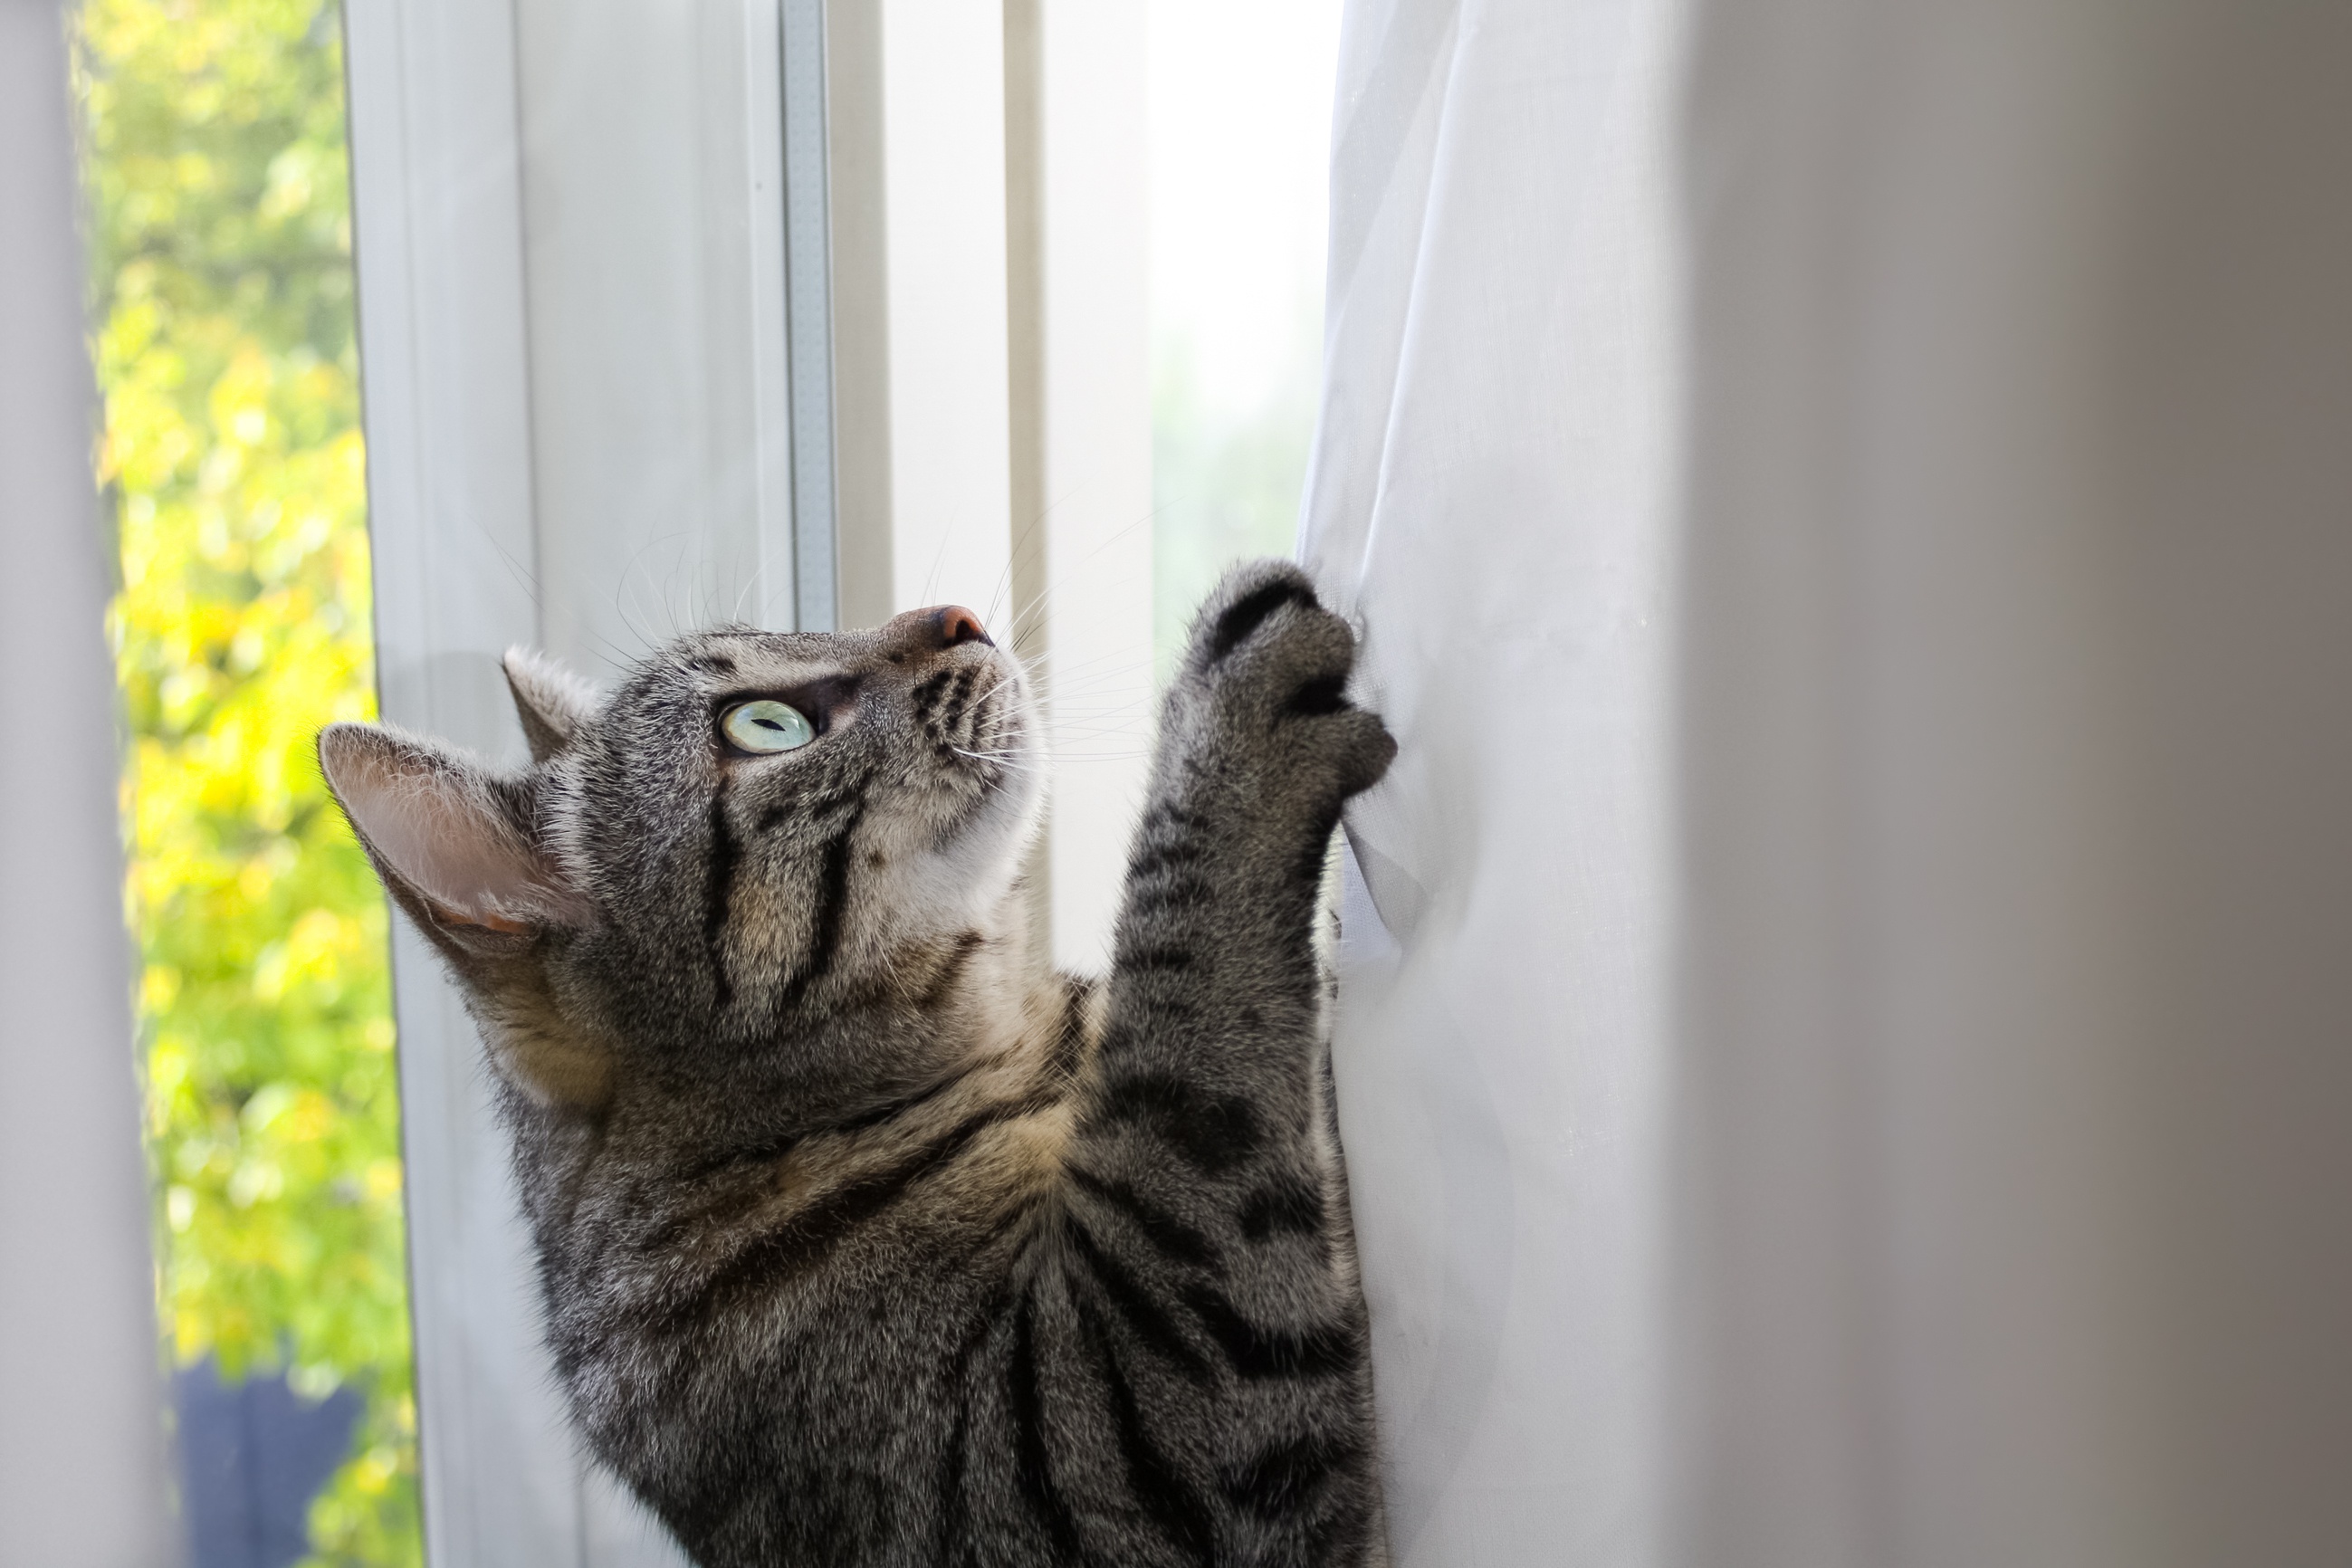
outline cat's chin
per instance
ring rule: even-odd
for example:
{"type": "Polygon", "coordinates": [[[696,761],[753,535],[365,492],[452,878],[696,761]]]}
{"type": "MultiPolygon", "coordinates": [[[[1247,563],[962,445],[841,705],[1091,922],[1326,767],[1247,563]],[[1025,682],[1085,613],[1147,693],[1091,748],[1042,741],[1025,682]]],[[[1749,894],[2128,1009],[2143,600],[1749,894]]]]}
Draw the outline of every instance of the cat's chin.
{"type": "Polygon", "coordinates": [[[971,704],[969,721],[970,744],[950,746],[948,756],[956,775],[978,783],[984,801],[1034,792],[1042,767],[1033,742],[1034,728],[1027,688],[1017,664],[1003,652],[992,649],[987,666],[989,686],[971,704]]]}
{"type": "Polygon", "coordinates": [[[1023,772],[966,804],[955,822],[928,835],[928,841],[911,854],[891,857],[881,866],[869,865],[869,898],[891,911],[889,946],[935,942],[968,930],[991,928],[1015,885],[1043,816],[1034,773],[1023,772]]]}
{"type": "Polygon", "coordinates": [[[996,839],[999,853],[1011,862],[1019,861],[1041,824],[1043,812],[1043,761],[1029,743],[1027,725],[1010,719],[979,776],[980,796],[965,810],[960,834],[982,840],[996,839]]]}
{"type": "Polygon", "coordinates": [[[983,889],[980,901],[991,905],[1009,890],[1042,826],[1044,813],[1043,764],[1026,740],[1025,726],[1011,734],[1007,749],[1011,754],[993,768],[978,800],[970,808],[945,858],[955,862],[963,878],[983,889]]]}

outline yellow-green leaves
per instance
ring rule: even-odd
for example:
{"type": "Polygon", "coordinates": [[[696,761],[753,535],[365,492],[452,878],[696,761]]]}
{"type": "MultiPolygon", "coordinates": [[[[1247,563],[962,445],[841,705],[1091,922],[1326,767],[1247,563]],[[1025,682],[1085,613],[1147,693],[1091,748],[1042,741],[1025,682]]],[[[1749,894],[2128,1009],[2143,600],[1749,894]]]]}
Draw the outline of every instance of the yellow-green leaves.
{"type": "Polygon", "coordinates": [[[106,409],[97,458],[121,546],[121,588],[111,619],[128,732],[122,809],[132,857],[127,900],[143,960],[138,994],[158,1217],[161,1319],[175,1360],[217,1355],[226,1373],[282,1368],[306,1394],[353,1384],[368,1401],[352,1454],[312,1510],[313,1563],[414,1564],[419,1561],[394,1068],[382,896],[319,781],[310,739],[324,722],[373,716],[368,569],[337,9],[320,0],[88,0],[79,14],[75,66],[84,116],[95,351],[106,409]]]}

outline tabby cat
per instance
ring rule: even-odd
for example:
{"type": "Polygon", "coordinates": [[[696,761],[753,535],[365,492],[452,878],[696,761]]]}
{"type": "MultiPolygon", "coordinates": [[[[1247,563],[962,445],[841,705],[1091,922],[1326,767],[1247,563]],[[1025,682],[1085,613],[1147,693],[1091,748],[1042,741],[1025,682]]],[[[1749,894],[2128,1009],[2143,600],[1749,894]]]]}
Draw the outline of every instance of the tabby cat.
{"type": "Polygon", "coordinates": [[[1344,697],[1355,639],[1294,567],[1265,562],[1232,574],[1202,611],[1167,704],[1107,981],[1057,974],[1030,948],[1018,869],[1040,816],[1037,719],[1019,665],[961,607],[914,611],[862,634],[705,633],[676,641],[605,697],[520,652],[506,666],[535,762],[517,777],[391,729],[337,723],[320,737],[323,770],[391,894],[445,956],[486,1039],[541,1269],[547,1341],[584,1438],[706,1568],[866,1564],[1360,1564],[1386,1560],[1372,1446],[1366,1332],[1331,1117],[1315,926],[1318,881],[1342,802],[1381,778],[1395,748],[1379,721],[1344,697]]]}

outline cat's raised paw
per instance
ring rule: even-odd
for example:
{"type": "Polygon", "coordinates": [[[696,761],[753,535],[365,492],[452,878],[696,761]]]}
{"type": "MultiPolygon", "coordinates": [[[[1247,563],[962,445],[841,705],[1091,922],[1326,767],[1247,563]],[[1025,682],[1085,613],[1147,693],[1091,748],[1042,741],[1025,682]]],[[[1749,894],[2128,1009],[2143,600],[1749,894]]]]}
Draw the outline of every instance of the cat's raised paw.
{"type": "Polygon", "coordinates": [[[1378,781],[1394,756],[1395,745],[1376,716],[1356,708],[1347,690],[1358,653],[1356,637],[1344,619],[1322,606],[1306,573],[1287,562],[1260,561],[1234,568],[1202,606],[1170,712],[1215,735],[1218,752],[1251,754],[1262,782],[1283,781],[1288,791],[1317,802],[1352,795],[1378,781]]]}

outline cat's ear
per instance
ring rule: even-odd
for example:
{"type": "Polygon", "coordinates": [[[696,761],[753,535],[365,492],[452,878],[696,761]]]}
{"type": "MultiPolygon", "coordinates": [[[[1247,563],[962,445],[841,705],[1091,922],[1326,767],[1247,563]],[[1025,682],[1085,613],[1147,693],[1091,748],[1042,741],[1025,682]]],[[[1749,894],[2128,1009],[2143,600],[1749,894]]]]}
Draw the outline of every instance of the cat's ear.
{"type": "Polygon", "coordinates": [[[517,939],[551,927],[581,927],[592,922],[594,908],[532,839],[528,785],[505,780],[452,751],[386,728],[347,722],[330,725],[319,737],[319,761],[331,788],[392,891],[428,933],[468,946],[511,948],[517,939]]]}
{"type": "Polygon", "coordinates": [[[602,705],[602,699],[592,686],[547,656],[518,646],[509,649],[501,662],[534,763],[544,762],[566,747],[602,705]]]}

